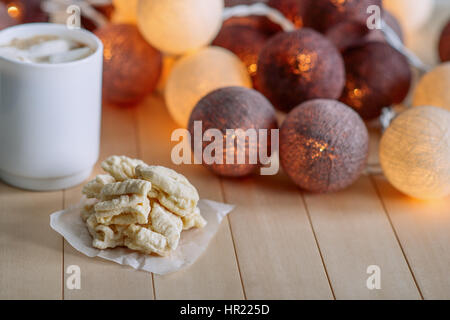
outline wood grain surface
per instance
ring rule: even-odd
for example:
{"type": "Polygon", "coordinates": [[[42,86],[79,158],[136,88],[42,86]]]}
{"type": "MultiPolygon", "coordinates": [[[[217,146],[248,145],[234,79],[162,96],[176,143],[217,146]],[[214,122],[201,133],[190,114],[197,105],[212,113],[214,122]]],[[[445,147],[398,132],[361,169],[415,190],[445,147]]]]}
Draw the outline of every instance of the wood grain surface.
{"type": "MultiPolygon", "coordinates": [[[[348,189],[332,194],[317,194],[303,193],[281,172],[275,176],[255,176],[243,179],[221,179],[200,165],[175,166],[170,159],[171,148],[176,144],[170,140],[172,132],[176,127],[166,111],[162,97],[156,93],[134,108],[120,108],[106,105],[103,109],[102,140],[100,161],[113,154],[142,158],[147,163],[169,166],[185,174],[198,189],[202,198],[235,204],[236,207],[224,221],[205,253],[191,267],[174,274],[160,276],[138,271],[97,258],[89,258],[79,253],[49,227],[49,214],[78,203],[81,197],[81,186],[64,191],[35,193],[21,190],[0,183],[0,299],[450,299],[450,197],[439,201],[423,202],[406,197],[394,189],[377,170],[378,164],[377,152],[380,130],[374,127],[370,129],[370,170],[348,189]],[[72,265],[80,266],[81,273],[81,290],[71,290],[66,286],[67,268],[72,265]],[[370,290],[367,286],[368,266],[379,266],[380,272],[381,288],[370,290]]],[[[448,17],[448,2],[440,1],[432,22],[413,37],[407,37],[409,46],[429,63],[436,63],[436,56],[429,53],[440,27],[448,17]]],[[[98,163],[92,176],[100,172],[98,163]]]]}
{"type": "MultiPolygon", "coordinates": [[[[431,203],[424,203],[407,198],[392,188],[381,175],[372,176],[364,175],[351,187],[338,193],[326,194],[302,193],[282,171],[277,176],[257,176],[240,179],[221,179],[200,165],[174,165],[170,158],[171,148],[177,143],[170,141],[172,131],[176,128],[166,110],[161,96],[153,95],[137,108],[121,108],[104,105],[102,132],[101,160],[112,154],[122,154],[143,159],[148,163],[169,166],[185,174],[197,187],[202,198],[235,204],[236,208],[223,223],[204,255],[192,266],[178,273],[162,276],[141,272],[97,258],[89,258],[79,253],[49,227],[49,214],[80,202],[80,186],[65,191],[38,193],[22,191],[0,183],[0,298],[13,299],[23,298],[56,299],[422,299],[450,299],[450,283],[447,273],[450,262],[450,198],[431,203]],[[65,284],[68,275],[65,271],[73,264],[81,268],[81,290],[69,290],[65,284]],[[381,289],[369,290],[366,285],[368,277],[367,268],[372,265],[379,266],[381,271],[381,289]]],[[[376,146],[380,132],[371,128],[371,165],[377,166],[376,146]]],[[[93,175],[101,172],[97,163],[93,175]]]]}

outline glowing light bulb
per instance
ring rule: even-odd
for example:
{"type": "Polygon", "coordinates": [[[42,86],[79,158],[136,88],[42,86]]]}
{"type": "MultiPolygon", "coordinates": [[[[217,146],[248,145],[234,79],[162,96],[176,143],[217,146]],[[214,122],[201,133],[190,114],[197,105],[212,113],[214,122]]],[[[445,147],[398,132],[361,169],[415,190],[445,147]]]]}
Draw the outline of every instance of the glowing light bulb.
{"type": "Polygon", "coordinates": [[[7,11],[10,17],[14,18],[15,19],[19,18],[20,14],[20,12],[19,8],[15,5],[10,5],[9,7],[8,5],[7,11]]]}
{"type": "Polygon", "coordinates": [[[104,45],[103,86],[103,97],[105,101],[116,104],[125,105],[130,105],[138,103],[156,88],[161,73],[162,65],[162,57],[160,52],[155,49],[145,41],[139,32],[136,26],[129,24],[108,24],[95,32],[97,36],[101,39],[104,45]]]}
{"type": "Polygon", "coordinates": [[[450,112],[440,108],[429,106],[423,106],[410,109],[400,114],[392,123],[383,135],[380,145],[380,162],[386,177],[392,185],[405,194],[420,199],[431,199],[444,197],[450,194],[450,112]]]}
{"type": "Polygon", "coordinates": [[[176,62],[166,83],[165,96],[167,107],[173,118],[180,126],[186,127],[192,110],[201,98],[212,91],[223,87],[236,86],[251,87],[251,80],[249,75],[245,66],[236,55],[225,49],[218,47],[207,47],[184,57],[176,62]]]}
{"type": "Polygon", "coordinates": [[[4,4],[0,2],[0,30],[15,25],[17,22],[17,20],[13,18],[8,10],[8,7],[4,4]]]}
{"type": "Polygon", "coordinates": [[[414,92],[413,105],[418,106],[430,105],[446,109],[450,111],[450,62],[447,62],[440,65],[422,77],[414,92]]]}
{"type": "Polygon", "coordinates": [[[149,42],[156,48],[166,53],[173,54],[182,54],[202,47],[209,44],[215,37],[219,31],[222,24],[222,13],[224,4],[222,0],[139,0],[138,5],[138,12],[137,16],[139,29],[146,39],[149,42]]]}

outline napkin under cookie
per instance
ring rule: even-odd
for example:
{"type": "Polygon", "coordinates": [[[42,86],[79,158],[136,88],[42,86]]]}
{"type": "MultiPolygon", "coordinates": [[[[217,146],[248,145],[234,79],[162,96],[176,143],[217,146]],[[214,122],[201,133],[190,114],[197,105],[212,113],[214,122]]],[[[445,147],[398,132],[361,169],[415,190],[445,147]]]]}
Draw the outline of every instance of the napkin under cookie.
{"type": "Polygon", "coordinates": [[[83,203],[77,206],[53,213],[50,217],[50,225],[53,229],[64,237],[75,249],[90,257],[98,257],[115,262],[119,264],[131,266],[136,269],[162,275],[178,271],[189,266],[195,262],[206,249],[210,241],[216,233],[222,220],[235,206],[208,200],[200,200],[198,203],[202,215],[208,223],[203,229],[193,229],[182,232],[178,248],[167,257],[162,257],[150,255],[146,255],[126,248],[119,247],[112,249],[100,250],[91,246],[92,239],[85,225],[80,216],[80,209],[83,203]]]}

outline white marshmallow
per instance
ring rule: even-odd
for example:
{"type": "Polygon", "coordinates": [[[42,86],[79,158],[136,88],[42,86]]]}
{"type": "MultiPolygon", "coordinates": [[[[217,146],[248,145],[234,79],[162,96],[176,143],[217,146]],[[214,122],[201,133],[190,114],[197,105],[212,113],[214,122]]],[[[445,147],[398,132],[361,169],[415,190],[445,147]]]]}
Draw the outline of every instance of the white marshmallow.
{"type": "Polygon", "coordinates": [[[22,50],[12,47],[0,47],[0,56],[10,59],[26,62],[32,62],[28,57],[26,51],[22,50]]]}
{"type": "Polygon", "coordinates": [[[28,50],[29,54],[28,56],[32,59],[38,59],[65,52],[67,52],[75,47],[75,43],[69,40],[63,39],[56,40],[47,41],[31,46],[28,50]]]}

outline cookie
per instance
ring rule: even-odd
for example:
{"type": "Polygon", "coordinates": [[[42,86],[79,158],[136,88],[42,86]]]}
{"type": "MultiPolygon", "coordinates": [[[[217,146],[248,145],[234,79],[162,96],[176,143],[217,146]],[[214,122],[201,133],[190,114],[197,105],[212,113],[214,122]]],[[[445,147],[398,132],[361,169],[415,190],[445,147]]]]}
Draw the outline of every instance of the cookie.
{"type": "Polygon", "coordinates": [[[92,246],[99,249],[113,248],[121,245],[146,254],[167,255],[178,247],[182,231],[195,227],[203,228],[206,224],[197,205],[199,198],[196,188],[182,175],[171,169],[160,166],[148,166],[143,161],[122,156],[111,156],[100,165],[108,174],[98,176],[84,186],[82,192],[86,197],[91,199],[81,210],[81,217],[86,224],[89,232],[93,237],[92,246]]]}
{"type": "Polygon", "coordinates": [[[139,195],[148,196],[147,195],[151,189],[151,183],[147,181],[143,180],[134,179],[130,179],[125,181],[108,184],[103,187],[100,193],[100,199],[105,200],[110,200],[116,197],[123,195],[128,195],[135,194],[139,195]]]}
{"type": "Polygon", "coordinates": [[[95,215],[91,215],[86,222],[89,232],[93,238],[93,242],[92,243],[93,247],[100,249],[114,248],[118,246],[124,246],[125,235],[124,231],[126,230],[128,226],[117,226],[113,225],[109,226],[100,224],[96,221],[95,215]]]}
{"type": "Polygon", "coordinates": [[[131,249],[139,251],[148,254],[155,253],[163,256],[168,254],[167,247],[167,239],[162,235],[158,233],[153,231],[149,228],[143,226],[135,225],[130,225],[125,231],[126,237],[124,241],[124,245],[131,249]]]}
{"type": "Polygon", "coordinates": [[[101,191],[105,185],[110,184],[116,182],[116,181],[112,176],[108,175],[97,175],[96,178],[91,181],[88,182],[82,189],[82,194],[83,194],[88,198],[98,198],[100,197],[100,193],[101,191]]]}
{"type": "Polygon", "coordinates": [[[205,219],[201,216],[200,211],[200,210],[197,206],[192,213],[188,215],[181,218],[183,223],[183,230],[187,230],[195,227],[196,228],[201,228],[205,227],[207,223],[205,219]]]}
{"type": "Polygon", "coordinates": [[[114,224],[127,225],[135,223],[142,224],[146,224],[148,221],[148,217],[150,210],[150,201],[146,196],[138,195],[123,195],[119,197],[111,200],[102,201],[95,204],[95,215],[98,223],[109,225],[114,224]]]}
{"type": "Polygon", "coordinates": [[[151,229],[156,232],[164,236],[167,240],[167,244],[169,249],[175,249],[177,248],[180,237],[183,227],[183,223],[180,217],[177,216],[168,211],[157,203],[156,202],[152,204],[152,208],[150,213],[151,223],[151,229]]]}
{"type": "Polygon", "coordinates": [[[150,181],[152,184],[152,188],[149,194],[149,198],[157,198],[162,205],[170,211],[182,217],[191,214],[196,208],[199,197],[197,190],[184,176],[171,169],[160,166],[156,166],[138,165],[136,168],[136,174],[139,179],[150,181]]]}
{"type": "Polygon", "coordinates": [[[136,166],[146,164],[142,161],[137,159],[133,159],[125,156],[111,156],[101,163],[101,166],[104,171],[108,173],[118,181],[123,181],[129,179],[135,179],[136,177],[135,170],[136,166]]]}

